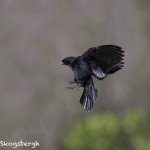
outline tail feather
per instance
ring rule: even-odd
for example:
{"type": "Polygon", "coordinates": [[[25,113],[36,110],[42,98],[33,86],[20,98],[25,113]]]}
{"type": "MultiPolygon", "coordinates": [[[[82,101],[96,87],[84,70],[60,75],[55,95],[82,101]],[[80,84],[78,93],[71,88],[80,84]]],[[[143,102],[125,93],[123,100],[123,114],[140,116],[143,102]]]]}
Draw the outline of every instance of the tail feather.
{"type": "Polygon", "coordinates": [[[84,90],[80,100],[80,103],[84,110],[87,111],[88,111],[92,109],[96,101],[97,94],[97,90],[94,86],[92,82],[89,83],[89,84],[84,87],[84,90]]]}

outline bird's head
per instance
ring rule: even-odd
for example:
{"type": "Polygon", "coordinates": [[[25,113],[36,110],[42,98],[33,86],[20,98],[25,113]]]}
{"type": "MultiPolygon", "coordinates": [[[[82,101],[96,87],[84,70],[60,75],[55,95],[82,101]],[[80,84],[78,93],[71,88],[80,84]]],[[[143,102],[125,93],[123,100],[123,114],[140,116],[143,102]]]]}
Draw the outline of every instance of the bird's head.
{"type": "Polygon", "coordinates": [[[62,60],[59,64],[60,65],[67,65],[68,66],[74,61],[75,57],[71,56],[69,57],[67,57],[62,60]]]}

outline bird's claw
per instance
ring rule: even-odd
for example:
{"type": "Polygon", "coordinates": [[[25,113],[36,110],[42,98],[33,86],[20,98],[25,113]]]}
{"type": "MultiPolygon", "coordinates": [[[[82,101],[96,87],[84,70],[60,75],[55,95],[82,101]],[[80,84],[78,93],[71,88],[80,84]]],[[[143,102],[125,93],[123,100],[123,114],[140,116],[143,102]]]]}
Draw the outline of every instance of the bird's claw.
{"type": "Polygon", "coordinates": [[[76,88],[74,87],[66,87],[67,90],[74,89],[76,88]]]}
{"type": "Polygon", "coordinates": [[[75,81],[66,81],[70,84],[75,84],[77,82],[75,81]]]}
{"type": "Polygon", "coordinates": [[[79,90],[80,89],[76,86],[74,87],[66,87],[67,90],[71,90],[75,89],[79,90]]]}

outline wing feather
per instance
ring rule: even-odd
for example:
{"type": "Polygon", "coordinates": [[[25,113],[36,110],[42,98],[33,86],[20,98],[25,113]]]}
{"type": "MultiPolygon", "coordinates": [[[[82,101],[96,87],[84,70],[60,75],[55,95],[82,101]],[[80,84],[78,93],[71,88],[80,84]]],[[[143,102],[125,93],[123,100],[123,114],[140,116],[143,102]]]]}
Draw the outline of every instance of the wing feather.
{"type": "Polygon", "coordinates": [[[92,74],[99,79],[103,79],[104,78],[109,74],[111,74],[119,70],[123,67],[124,61],[123,63],[124,52],[121,47],[114,45],[101,45],[103,46],[93,47],[88,49],[82,56],[84,60],[88,63],[91,69],[92,74]]]}

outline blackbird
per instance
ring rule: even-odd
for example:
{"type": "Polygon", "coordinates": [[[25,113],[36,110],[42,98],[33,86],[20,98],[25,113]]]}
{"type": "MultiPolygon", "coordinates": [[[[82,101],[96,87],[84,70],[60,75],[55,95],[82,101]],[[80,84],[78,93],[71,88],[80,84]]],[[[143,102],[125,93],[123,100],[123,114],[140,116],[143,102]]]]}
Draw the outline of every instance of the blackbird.
{"type": "MultiPolygon", "coordinates": [[[[97,95],[98,90],[94,87],[94,83],[92,77],[93,76],[100,80],[102,80],[108,76],[110,74],[112,74],[121,69],[124,65],[123,58],[124,56],[124,52],[121,47],[114,45],[103,45],[101,46],[93,47],[86,50],[84,54],[76,57],[72,56],[64,58],[60,63],[60,65],[66,65],[70,67],[74,74],[74,79],[73,81],[69,81],[70,84],[75,83],[78,87],[82,87],[84,88],[83,93],[80,99],[80,103],[84,110],[88,111],[92,109],[96,101],[97,95]]],[[[76,87],[68,87],[68,89],[72,89],[76,87]]]]}

